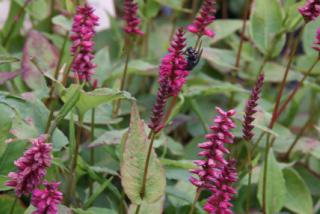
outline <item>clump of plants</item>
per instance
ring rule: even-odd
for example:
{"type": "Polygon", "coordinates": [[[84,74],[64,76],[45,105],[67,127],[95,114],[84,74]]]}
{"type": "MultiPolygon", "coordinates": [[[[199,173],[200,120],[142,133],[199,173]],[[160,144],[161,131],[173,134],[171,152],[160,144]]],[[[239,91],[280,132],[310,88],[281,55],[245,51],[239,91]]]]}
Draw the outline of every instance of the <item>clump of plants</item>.
{"type": "Polygon", "coordinates": [[[97,9],[104,7],[103,3],[80,0],[51,1],[47,0],[10,0],[9,13],[0,32],[0,214],[56,214],[60,213],[93,214],[157,214],[187,213],[201,214],[262,213],[290,213],[307,214],[320,213],[320,155],[319,126],[320,56],[320,1],[316,0],[251,0],[235,1],[191,0],[175,1],[153,0],[126,0],[113,2],[118,16],[112,16],[106,11],[98,16],[97,9]],[[104,28],[108,17],[111,27],[104,28]]]}

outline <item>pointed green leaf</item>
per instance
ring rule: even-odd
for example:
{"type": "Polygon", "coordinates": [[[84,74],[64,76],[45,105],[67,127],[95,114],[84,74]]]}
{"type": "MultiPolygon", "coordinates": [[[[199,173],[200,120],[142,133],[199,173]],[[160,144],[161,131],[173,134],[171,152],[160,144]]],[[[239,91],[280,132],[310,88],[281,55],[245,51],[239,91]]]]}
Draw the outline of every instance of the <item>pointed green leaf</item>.
{"type": "MultiPolygon", "coordinates": [[[[212,25],[213,26],[213,30],[215,33],[215,34],[214,38],[210,41],[211,44],[219,41],[227,37],[236,32],[236,31],[241,29],[243,24],[243,20],[237,20],[233,19],[227,20],[223,20],[219,19],[221,20],[215,20],[212,25]],[[226,27],[227,26],[229,27],[226,27]]],[[[210,24],[209,27],[211,26],[210,24]]]]}
{"type": "MultiPolygon", "coordinates": [[[[153,203],[150,203],[146,201],[143,201],[140,208],[139,213],[142,214],[162,214],[163,210],[164,202],[165,197],[164,196],[157,201],[153,203]]],[[[127,213],[130,214],[134,214],[136,213],[137,205],[133,204],[131,204],[127,213]]]]}
{"type": "Polygon", "coordinates": [[[106,145],[120,145],[121,143],[121,141],[124,135],[127,131],[127,129],[122,129],[124,130],[117,130],[109,131],[105,132],[101,135],[95,140],[85,147],[86,148],[92,148],[97,146],[106,145]]]}
{"type": "Polygon", "coordinates": [[[1,110],[0,119],[0,155],[1,157],[4,153],[6,149],[7,145],[5,142],[5,140],[6,140],[12,125],[12,121],[16,113],[15,112],[10,106],[4,103],[0,103],[0,112],[1,110]]]}
{"type": "Polygon", "coordinates": [[[272,53],[272,57],[278,55],[282,49],[282,48],[285,43],[285,38],[283,34],[280,39],[275,46],[273,44],[275,38],[276,40],[276,35],[283,31],[283,18],[284,18],[282,9],[280,5],[279,0],[270,0],[264,1],[258,0],[254,0],[252,4],[250,20],[250,26],[251,24],[250,30],[251,36],[254,42],[262,53],[268,55],[273,45],[274,48],[272,53]]]}
{"type": "Polygon", "coordinates": [[[4,183],[9,180],[11,180],[8,176],[0,175],[0,191],[6,191],[14,188],[11,186],[6,186],[4,183]]]}
{"type": "Polygon", "coordinates": [[[300,176],[296,171],[290,168],[287,168],[283,170],[284,177],[286,182],[286,186],[287,192],[284,206],[295,213],[300,214],[312,214],[313,212],[313,204],[311,194],[308,189],[302,178],[300,176]]]}
{"type": "Polygon", "coordinates": [[[0,194],[0,205],[1,203],[0,209],[0,213],[7,214],[11,213],[14,214],[19,214],[24,213],[25,209],[26,209],[24,205],[19,198],[15,203],[16,198],[16,197],[9,195],[2,194],[1,196],[0,194]],[[15,204],[13,212],[11,212],[11,207],[12,209],[13,204],[15,204]]]}
{"type": "MultiPolygon", "coordinates": [[[[144,122],[140,118],[138,110],[137,104],[134,100],[132,103],[130,125],[125,143],[123,154],[123,159],[121,167],[122,185],[126,194],[130,199],[132,203],[137,204],[141,204],[142,200],[140,196],[145,165],[149,144],[150,143],[146,135],[144,127],[144,122]]],[[[144,201],[150,202],[152,203],[157,201],[163,196],[165,191],[166,181],[163,167],[155,154],[154,150],[152,150],[149,165],[145,189],[145,194],[144,201]]]]}
{"type": "Polygon", "coordinates": [[[8,63],[18,62],[21,60],[19,59],[14,57],[8,56],[0,55],[0,65],[8,63]]]}
{"type": "MultiPolygon", "coordinates": [[[[270,149],[268,157],[267,179],[266,186],[266,210],[267,214],[272,214],[277,212],[281,210],[283,206],[285,201],[286,193],[285,181],[281,170],[279,165],[274,156],[274,154],[273,149],[270,149]]],[[[261,206],[262,206],[263,199],[262,194],[263,196],[263,183],[264,165],[260,171],[260,175],[258,183],[258,199],[261,206]]]]}

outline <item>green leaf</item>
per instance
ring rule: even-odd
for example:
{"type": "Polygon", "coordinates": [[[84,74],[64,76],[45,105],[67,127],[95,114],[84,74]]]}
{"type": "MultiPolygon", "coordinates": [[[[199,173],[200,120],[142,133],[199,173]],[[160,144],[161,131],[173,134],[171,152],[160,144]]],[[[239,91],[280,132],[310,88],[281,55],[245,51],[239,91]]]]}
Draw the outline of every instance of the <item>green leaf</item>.
{"type": "Polygon", "coordinates": [[[71,114],[69,124],[69,157],[72,157],[75,150],[76,141],[75,132],[76,134],[75,130],[75,126],[74,121],[73,114],[71,111],[71,114]]]}
{"type": "Polygon", "coordinates": [[[312,214],[313,212],[313,206],[311,194],[303,180],[296,171],[290,168],[287,168],[283,170],[284,177],[286,182],[286,186],[287,192],[284,206],[295,213],[300,214],[312,214]]]}
{"type": "Polygon", "coordinates": [[[212,25],[208,25],[213,27],[213,31],[215,32],[215,36],[213,38],[210,43],[212,44],[217,42],[229,36],[237,31],[242,28],[243,22],[243,20],[237,20],[234,19],[230,20],[215,20],[212,25]],[[226,27],[227,26],[229,27],[226,27]]]}
{"type": "Polygon", "coordinates": [[[16,197],[14,197],[10,195],[3,194],[1,195],[0,196],[0,205],[1,203],[0,209],[0,213],[7,214],[11,213],[14,214],[19,214],[24,213],[24,212],[26,208],[23,204],[20,199],[17,199],[16,204],[15,201],[16,197]],[[14,203],[15,203],[13,212],[11,212],[11,209],[14,203]]]}
{"type": "MultiPolygon", "coordinates": [[[[49,10],[47,4],[45,0],[39,0],[35,1],[30,1],[25,9],[30,16],[35,19],[39,21],[40,21],[46,18],[49,14],[49,10]]],[[[21,6],[22,6],[26,3],[25,2],[24,0],[14,0],[21,6]]]]}
{"type": "MultiPolygon", "coordinates": [[[[101,89],[97,89],[91,92],[88,92],[80,91],[80,97],[76,105],[75,113],[79,115],[83,115],[89,110],[103,103],[108,102],[119,99],[123,99],[124,98],[134,100],[134,99],[128,92],[124,91],[119,91],[118,89],[102,88],[101,89]]],[[[67,97],[66,96],[62,96],[62,100],[65,102],[67,97]]]]}
{"type": "Polygon", "coordinates": [[[1,110],[0,119],[0,155],[1,157],[4,153],[7,147],[7,145],[5,142],[5,141],[7,138],[12,125],[12,121],[16,113],[10,106],[4,103],[0,103],[0,112],[1,110]]]}
{"type": "MultiPolygon", "coordinates": [[[[265,55],[269,55],[275,39],[278,34],[283,30],[283,13],[282,9],[278,0],[270,0],[266,1],[254,0],[252,4],[250,20],[250,26],[251,24],[250,30],[251,36],[254,42],[261,52],[265,54],[265,55]]],[[[282,48],[285,43],[285,36],[283,35],[280,39],[275,46],[271,56],[276,56],[281,52],[282,48]]]]}
{"type": "MultiPolygon", "coordinates": [[[[273,149],[270,149],[268,157],[267,179],[266,186],[266,213],[269,214],[275,213],[281,210],[284,204],[285,200],[286,193],[285,180],[284,180],[282,172],[279,165],[275,159],[273,149]]],[[[258,199],[261,206],[262,206],[263,199],[263,183],[264,165],[260,171],[260,175],[258,183],[258,199]]]]}
{"type": "MultiPolygon", "coordinates": [[[[284,25],[289,31],[295,30],[298,25],[303,21],[303,17],[302,16],[298,10],[297,8],[302,6],[306,3],[302,1],[295,3],[295,1],[291,1],[293,4],[289,6],[288,7],[286,11],[286,15],[284,25]]],[[[289,2],[290,1],[285,1],[285,2],[289,2]]]]}
{"type": "Polygon", "coordinates": [[[98,195],[100,195],[103,191],[109,184],[112,181],[113,177],[110,178],[106,181],[92,194],[84,204],[83,207],[83,209],[87,209],[98,195]]]}
{"type": "Polygon", "coordinates": [[[26,40],[23,50],[22,68],[29,69],[28,71],[23,74],[23,79],[29,88],[36,90],[43,90],[47,87],[43,78],[39,73],[39,72],[34,66],[30,59],[31,56],[39,56],[43,60],[45,65],[48,65],[52,73],[54,72],[57,65],[58,59],[58,54],[53,45],[38,31],[32,30],[29,34],[26,40]]]}
{"type": "Polygon", "coordinates": [[[179,94],[178,96],[179,100],[180,101],[176,102],[168,119],[166,123],[166,125],[170,123],[175,117],[179,112],[183,106],[185,100],[182,94],[179,94]]]}
{"type": "Polygon", "coordinates": [[[108,75],[105,75],[110,73],[111,65],[112,65],[110,59],[109,46],[101,48],[95,55],[95,58],[93,59],[92,60],[93,63],[98,63],[98,65],[100,65],[93,69],[96,73],[95,77],[98,78],[98,86],[101,86],[108,75]]]}
{"type": "MultiPolygon", "coordinates": [[[[152,203],[145,201],[142,202],[139,212],[141,214],[162,214],[163,210],[164,203],[165,199],[164,195],[162,198],[161,198],[157,201],[153,203],[152,203]]],[[[134,214],[136,213],[137,205],[133,204],[131,204],[127,213],[130,214],[134,214]]]]}
{"type": "Polygon", "coordinates": [[[160,4],[157,2],[153,0],[147,0],[146,5],[145,15],[147,19],[149,19],[155,17],[159,12],[160,8],[160,4]]]}
{"type": "Polygon", "coordinates": [[[59,26],[68,31],[71,31],[72,23],[68,18],[61,14],[58,15],[53,17],[52,19],[52,23],[59,26]]]}
{"type": "Polygon", "coordinates": [[[304,52],[309,55],[313,55],[317,53],[318,52],[311,48],[314,46],[313,42],[316,41],[317,41],[316,36],[317,35],[316,32],[320,25],[320,17],[317,17],[316,20],[308,23],[305,28],[302,37],[302,43],[304,52]]]}
{"type": "Polygon", "coordinates": [[[161,158],[160,160],[161,162],[164,166],[169,165],[180,167],[186,170],[193,169],[198,169],[193,162],[194,161],[188,160],[179,160],[163,159],[161,158]]]}
{"type": "Polygon", "coordinates": [[[184,1],[176,0],[155,0],[153,1],[157,2],[162,5],[165,6],[172,8],[173,10],[182,12],[186,13],[190,13],[191,11],[190,9],[184,8],[183,9],[183,5],[184,1]]]}
{"type": "Polygon", "coordinates": [[[35,211],[37,210],[37,208],[31,205],[25,210],[24,214],[30,214],[35,211]]]}
{"type": "MultiPolygon", "coordinates": [[[[296,65],[293,67],[298,71],[300,71],[305,73],[310,69],[312,65],[319,56],[318,52],[317,52],[312,49],[313,50],[313,54],[309,55],[305,55],[299,56],[297,58],[296,65]]],[[[312,70],[310,74],[314,75],[318,74],[316,75],[320,74],[320,63],[318,62],[314,68],[312,70]]]]}
{"type": "Polygon", "coordinates": [[[19,69],[19,70],[11,72],[0,72],[0,86],[4,84],[8,81],[15,78],[16,77],[21,74],[22,74],[28,70],[25,69],[19,69]]]}
{"type": "Polygon", "coordinates": [[[8,63],[18,62],[21,60],[19,59],[14,57],[8,56],[0,55],[0,65],[8,63]]]}
{"type": "Polygon", "coordinates": [[[96,214],[116,214],[118,213],[114,210],[103,208],[93,207],[91,207],[87,210],[93,212],[96,214]]]}
{"type": "MultiPolygon", "coordinates": [[[[140,118],[136,101],[132,101],[131,116],[130,124],[127,137],[125,142],[123,154],[123,159],[121,167],[122,185],[126,194],[130,199],[132,203],[137,204],[141,204],[142,202],[140,195],[141,190],[145,164],[149,145],[149,141],[146,135],[144,127],[144,122],[140,118]]],[[[166,181],[165,177],[164,170],[153,149],[152,151],[149,164],[148,171],[145,188],[145,193],[143,201],[151,202],[156,202],[163,196],[165,191],[166,181]]]]}
{"type": "Polygon", "coordinates": [[[302,165],[299,165],[294,168],[299,174],[303,179],[308,188],[312,195],[319,196],[320,194],[320,181],[319,177],[318,177],[313,174],[306,168],[302,165]]]}
{"type": "Polygon", "coordinates": [[[121,143],[121,141],[124,135],[128,130],[126,129],[122,129],[124,130],[117,130],[109,131],[105,132],[101,135],[95,140],[85,147],[86,148],[92,148],[97,146],[106,145],[120,145],[121,143]]]}
{"type": "Polygon", "coordinates": [[[11,186],[7,186],[4,184],[6,180],[7,181],[12,179],[8,178],[8,176],[0,175],[0,191],[6,191],[14,188],[11,186]]]}

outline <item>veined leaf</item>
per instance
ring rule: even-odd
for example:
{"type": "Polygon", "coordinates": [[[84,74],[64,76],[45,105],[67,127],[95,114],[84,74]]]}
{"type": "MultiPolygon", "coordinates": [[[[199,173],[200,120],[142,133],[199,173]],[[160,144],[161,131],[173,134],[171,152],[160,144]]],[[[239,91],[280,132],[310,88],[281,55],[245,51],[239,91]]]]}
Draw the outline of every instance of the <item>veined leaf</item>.
{"type": "Polygon", "coordinates": [[[14,57],[8,56],[0,55],[0,65],[8,63],[18,62],[21,60],[19,59],[14,57]]]}
{"type": "MultiPolygon", "coordinates": [[[[144,122],[140,118],[138,110],[137,104],[134,100],[132,103],[130,125],[124,147],[123,156],[123,160],[121,166],[122,185],[126,194],[130,199],[132,203],[137,204],[141,204],[142,200],[140,194],[142,186],[143,177],[145,165],[149,144],[149,142],[145,132],[144,126],[144,122]]],[[[154,151],[151,152],[151,153],[147,177],[146,181],[145,190],[144,201],[148,202],[153,203],[157,201],[164,195],[166,182],[164,170],[154,151]]]]}
{"type": "MultiPolygon", "coordinates": [[[[142,203],[139,212],[141,214],[162,214],[163,210],[164,203],[165,199],[164,195],[162,198],[161,198],[157,201],[153,203],[151,203],[144,201],[142,203]]],[[[131,204],[127,213],[130,214],[134,214],[136,213],[137,205],[133,204],[131,204]]]]}

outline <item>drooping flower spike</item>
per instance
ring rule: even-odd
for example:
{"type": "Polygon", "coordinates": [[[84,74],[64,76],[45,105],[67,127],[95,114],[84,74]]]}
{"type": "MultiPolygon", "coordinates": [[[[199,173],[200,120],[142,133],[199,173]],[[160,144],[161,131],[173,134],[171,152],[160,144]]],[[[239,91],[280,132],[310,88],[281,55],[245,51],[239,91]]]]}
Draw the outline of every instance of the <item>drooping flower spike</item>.
{"type": "Polygon", "coordinates": [[[233,166],[236,161],[232,159],[228,161],[224,159],[223,155],[231,153],[224,147],[224,143],[233,143],[234,135],[228,130],[236,128],[236,126],[230,118],[237,112],[232,110],[225,112],[217,106],[216,109],[220,115],[212,121],[217,124],[210,127],[210,129],[215,133],[211,134],[207,134],[205,137],[208,141],[199,144],[198,147],[205,150],[198,153],[198,156],[205,156],[205,160],[195,160],[194,163],[203,169],[193,169],[188,171],[199,176],[199,180],[193,177],[189,178],[190,182],[198,188],[206,188],[213,192],[214,196],[209,198],[204,208],[208,212],[216,214],[220,214],[224,213],[229,214],[233,212],[227,208],[233,206],[229,201],[236,192],[230,185],[237,180],[236,177],[237,173],[232,173],[235,169],[233,166]]]}
{"type": "Polygon", "coordinates": [[[78,14],[74,15],[74,22],[72,26],[72,32],[75,32],[69,37],[75,42],[71,47],[71,56],[75,55],[80,45],[80,51],[75,60],[71,70],[74,72],[77,72],[79,79],[89,81],[91,80],[91,75],[94,75],[95,73],[92,69],[98,65],[90,61],[94,58],[94,55],[90,54],[93,50],[94,46],[94,42],[90,41],[97,32],[94,30],[94,26],[97,26],[98,24],[99,17],[93,14],[94,9],[86,4],[84,7],[77,6],[77,10],[78,14]]]}
{"type": "Polygon", "coordinates": [[[54,157],[48,153],[52,150],[52,143],[44,143],[46,137],[40,134],[39,138],[33,139],[32,142],[33,147],[29,149],[24,152],[24,156],[19,158],[19,159],[13,163],[19,168],[19,172],[10,172],[7,176],[13,180],[6,181],[5,184],[7,186],[13,186],[17,196],[21,197],[23,193],[27,197],[29,196],[29,192],[35,190],[40,184],[42,179],[46,174],[45,167],[51,166],[50,160],[54,157]]]}
{"type": "Polygon", "coordinates": [[[124,4],[125,14],[124,18],[126,21],[127,27],[122,27],[122,29],[131,35],[136,34],[138,34],[143,35],[144,33],[137,27],[138,25],[142,20],[142,19],[137,18],[136,14],[138,7],[139,9],[138,2],[134,3],[133,4],[133,0],[126,0],[122,3],[124,4]]]}
{"type": "Polygon", "coordinates": [[[178,28],[178,32],[175,33],[176,35],[170,43],[171,47],[168,48],[169,54],[162,59],[162,63],[159,67],[159,75],[160,77],[158,81],[160,84],[157,100],[154,110],[152,111],[153,115],[151,118],[152,124],[147,125],[156,133],[164,127],[159,125],[161,124],[163,113],[168,97],[173,96],[177,96],[181,89],[182,85],[186,83],[185,78],[189,75],[189,71],[187,70],[188,64],[186,60],[182,54],[183,52],[183,48],[187,45],[184,43],[187,38],[183,37],[186,32],[182,28],[178,28]]]}
{"type": "Polygon", "coordinates": [[[32,197],[31,201],[32,205],[36,207],[38,209],[30,214],[58,214],[58,211],[57,204],[61,204],[61,200],[63,199],[63,193],[55,189],[60,185],[60,182],[54,183],[54,182],[53,178],[49,184],[45,179],[43,183],[46,189],[42,190],[36,190],[32,193],[32,197]]]}
{"type": "Polygon", "coordinates": [[[212,29],[206,29],[207,26],[213,22],[215,18],[213,15],[213,13],[217,12],[213,9],[213,6],[217,3],[212,0],[206,0],[203,2],[203,6],[201,7],[200,14],[201,15],[200,17],[196,17],[196,20],[192,22],[195,25],[191,25],[187,28],[189,32],[195,33],[200,37],[204,35],[208,36],[212,38],[214,35],[214,33],[212,29]]]}
{"type": "Polygon", "coordinates": [[[243,137],[246,141],[250,140],[254,135],[255,134],[251,131],[254,127],[255,126],[251,124],[255,119],[252,115],[256,113],[257,112],[254,108],[258,105],[257,100],[260,98],[259,95],[260,94],[262,90],[261,87],[263,86],[264,80],[264,73],[262,72],[259,76],[254,88],[253,87],[252,92],[250,96],[250,99],[247,103],[246,109],[244,117],[244,123],[242,124],[243,128],[242,130],[244,134],[243,137]]]}
{"type": "Polygon", "coordinates": [[[303,6],[298,8],[299,11],[304,18],[305,22],[314,21],[320,14],[320,0],[307,0],[307,3],[303,6]]]}

